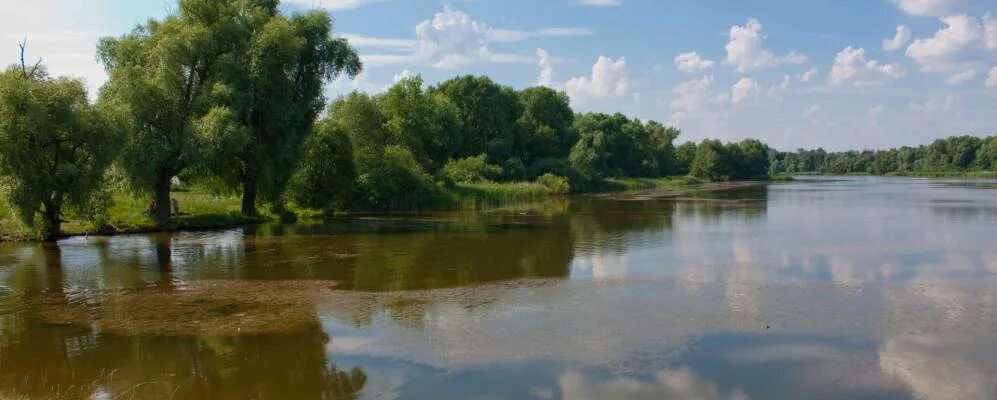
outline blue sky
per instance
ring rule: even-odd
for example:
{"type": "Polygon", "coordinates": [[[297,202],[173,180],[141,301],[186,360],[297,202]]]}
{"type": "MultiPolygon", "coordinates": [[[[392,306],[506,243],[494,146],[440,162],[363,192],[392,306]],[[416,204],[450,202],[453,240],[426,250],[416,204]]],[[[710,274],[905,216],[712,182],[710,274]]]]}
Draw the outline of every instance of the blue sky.
{"type": "MultiPolygon", "coordinates": [[[[357,80],[339,80],[329,85],[330,98],[354,90],[379,92],[404,75],[420,74],[431,84],[460,74],[486,74],[501,83],[520,88],[541,84],[567,91],[576,110],[620,112],[643,119],[654,119],[683,129],[682,140],[759,138],[781,149],[822,146],[829,149],[878,148],[926,143],[938,137],[961,134],[997,135],[997,0],[846,0],[824,1],[778,0],[735,1],[583,0],[467,0],[446,2],[415,0],[284,0],[287,11],[326,8],[335,18],[337,34],[351,39],[365,60],[365,71],[357,80]]],[[[38,0],[0,4],[0,43],[8,44],[0,59],[5,65],[16,61],[19,38],[29,39],[29,58],[42,57],[52,73],[83,77],[94,94],[106,78],[92,56],[95,42],[101,36],[120,34],[148,18],[160,18],[176,7],[174,0],[38,0]]]]}

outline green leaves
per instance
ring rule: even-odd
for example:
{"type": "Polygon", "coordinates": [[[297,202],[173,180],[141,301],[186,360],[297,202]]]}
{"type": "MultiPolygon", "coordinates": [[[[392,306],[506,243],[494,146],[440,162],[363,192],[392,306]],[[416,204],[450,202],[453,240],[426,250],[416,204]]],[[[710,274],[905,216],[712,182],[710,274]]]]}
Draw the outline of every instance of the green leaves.
{"type": "Polygon", "coordinates": [[[77,209],[92,209],[93,196],[118,148],[118,130],[101,109],[88,103],[82,81],[62,78],[52,79],[42,69],[27,78],[18,68],[11,68],[0,75],[0,189],[24,225],[29,226],[45,238],[54,238],[60,234],[60,218],[65,207],[72,206],[77,209]]]}

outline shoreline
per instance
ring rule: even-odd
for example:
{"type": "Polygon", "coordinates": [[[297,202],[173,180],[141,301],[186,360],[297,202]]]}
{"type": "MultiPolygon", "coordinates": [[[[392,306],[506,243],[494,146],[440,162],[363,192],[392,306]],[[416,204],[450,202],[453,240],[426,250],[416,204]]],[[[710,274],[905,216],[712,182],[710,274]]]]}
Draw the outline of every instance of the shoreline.
{"type": "MultiPolygon", "coordinates": [[[[661,192],[661,197],[677,196],[689,192],[730,190],[769,183],[784,182],[786,178],[775,178],[767,180],[734,181],[726,182],[706,182],[682,176],[684,177],[638,178],[608,178],[605,185],[594,191],[564,195],[548,194],[545,198],[511,202],[503,204],[490,204],[472,201],[474,207],[464,207],[465,203],[457,202],[455,208],[438,208],[402,211],[378,211],[360,210],[345,212],[336,215],[340,217],[361,216],[400,216],[417,213],[466,212],[483,212],[534,204],[538,201],[547,201],[559,198],[597,197],[623,193],[661,192]]],[[[126,226],[119,228],[110,225],[105,230],[85,231],[68,229],[56,240],[62,240],[77,237],[109,237],[123,235],[224,230],[256,225],[280,220],[275,216],[246,217],[233,213],[228,215],[214,214],[204,214],[184,216],[164,226],[146,225],[126,226]]],[[[315,210],[298,210],[296,220],[320,220],[329,218],[332,213],[315,210]]],[[[0,232],[0,243],[42,242],[43,241],[25,236],[0,232]]]]}

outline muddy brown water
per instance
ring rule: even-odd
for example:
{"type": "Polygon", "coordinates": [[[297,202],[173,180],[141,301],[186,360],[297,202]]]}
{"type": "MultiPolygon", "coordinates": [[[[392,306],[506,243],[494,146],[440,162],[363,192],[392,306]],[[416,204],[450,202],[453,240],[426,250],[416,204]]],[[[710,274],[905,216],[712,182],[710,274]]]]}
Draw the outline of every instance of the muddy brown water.
{"type": "Polygon", "coordinates": [[[497,212],[424,214],[390,218],[370,217],[208,232],[67,239],[57,244],[0,244],[0,398],[162,399],[421,398],[600,399],[612,398],[779,399],[863,398],[878,399],[997,399],[997,186],[995,181],[848,177],[658,196],[652,193],[571,199],[497,212]]]}

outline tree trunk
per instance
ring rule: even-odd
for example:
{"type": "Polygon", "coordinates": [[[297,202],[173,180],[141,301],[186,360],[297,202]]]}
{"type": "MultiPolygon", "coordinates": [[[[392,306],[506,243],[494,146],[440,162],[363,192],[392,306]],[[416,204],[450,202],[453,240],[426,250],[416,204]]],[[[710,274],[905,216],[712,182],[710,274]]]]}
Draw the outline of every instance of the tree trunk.
{"type": "Polygon", "coordinates": [[[153,217],[157,223],[164,223],[169,221],[171,210],[171,181],[172,177],[167,174],[160,174],[157,178],[155,183],[154,194],[155,208],[153,217]]]}
{"type": "Polygon", "coordinates": [[[249,179],[244,184],[242,202],[241,211],[244,216],[253,217],[259,216],[256,207],[257,189],[255,180],[249,179]]]}
{"type": "Polygon", "coordinates": [[[61,207],[51,202],[46,202],[43,204],[45,208],[43,215],[43,225],[42,239],[45,241],[53,241],[57,239],[61,236],[61,207]]]}

